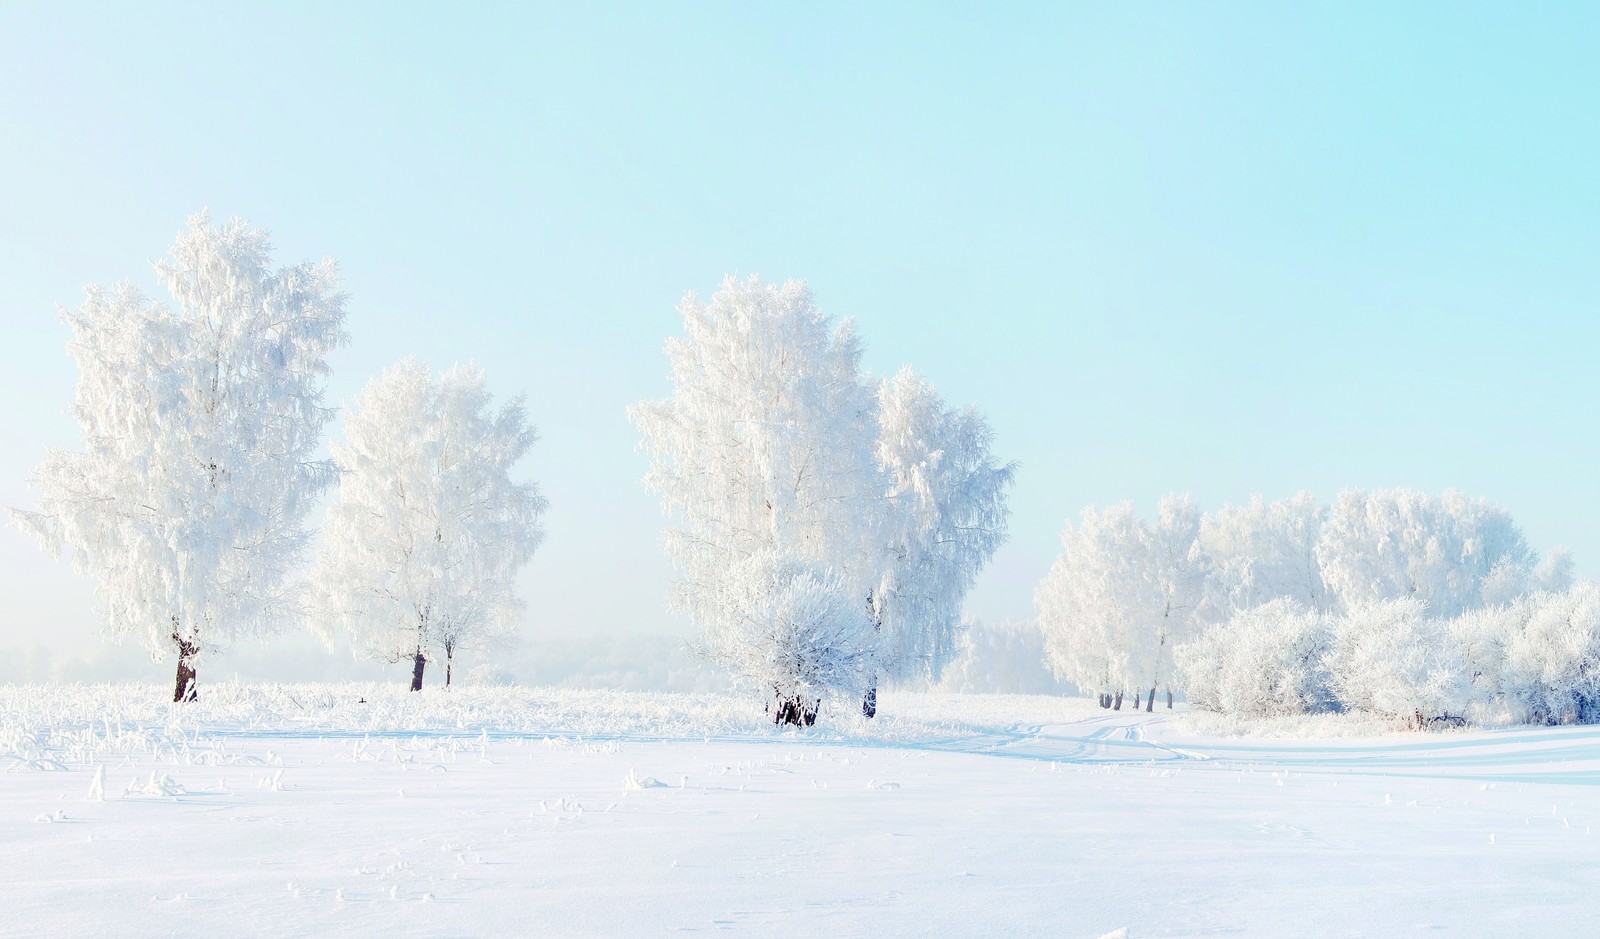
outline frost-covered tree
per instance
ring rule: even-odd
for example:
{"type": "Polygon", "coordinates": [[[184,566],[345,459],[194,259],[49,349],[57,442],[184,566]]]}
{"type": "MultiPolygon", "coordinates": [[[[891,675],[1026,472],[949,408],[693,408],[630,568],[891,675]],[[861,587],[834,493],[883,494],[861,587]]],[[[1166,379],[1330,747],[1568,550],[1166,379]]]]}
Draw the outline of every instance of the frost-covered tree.
{"type": "Polygon", "coordinates": [[[1269,503],[1257,494],[1244,506],[1226,506],[1203,517],[1198,537],[1210,566],[1202,617],[1209,622],[1223,622],[1236,614],[1279,599],[1289,599],[1310,610],[1327,609],[1326,593],[1316,552],[1328,510],[1306,491],[1289,498],[1269,503]]]}
{"type": "Polygon", "coordinates": [[[1145,664],[1143,678],[1150,688],[1145,710],[1153,711],[1157,686],[1166,686],[1167,706],[1171,708],[1174,673],[1173,653],[1176,646],[1191,637],[1200,626],[1199,611],[1209,570],[1209,562],[1198,539],[1200,516],[1192,498],[1185,494],[1164,496],[1159,505],[1156,523],[1147,529],[1147,550],[1146,573],[1156,605],[1147,612],[1147,620],[1136,633],[1136,660],[1145,664]]]}
{"type": "Polygon", "coordinates": [[[880,664],[889,677],[903,681],[936,680],[946,664],[958,654],[963,603],[977,577],[1007,536],[1006,495],[1014,476],[1015,464],[999,465],[991,454],[992,431],[977,408],[949,409],[929,382],[907,368],[881,384],[878,394],[877,461],[888,486],[879,537],[882,551],[879,577],[872,593],[873,612],[881,627],[880,664]]]}
{"type": "Polygon", "coordinates": [[[779,720],[808,723],[821,699],[831,693],[861,695],[872,713],[875,676],[935,675],[956,651],[960,605],[976,574],[1005,536],[1004,496],[1013,468],[996,464],[989,452],[990,430],[976,410],[949,410],[928,383],[907,371],[876,389],[860,374],[860,345],[849,320],[835,328],[801,283],[772,284],[728,278],[707,304],[690,295],[680,307],[686,334],[666,346],[674,390],[668,399],[638,404],[629,411],[653,460],[645,482],[678,523],[666,533],[666,550],[680,572],[674,600],[690,614],[710,655],[770,696],[779,720]],[[785,613],[787,626],[751,621],[752,610],[776,616],[773,596],[805,601],[805,615],[785,613]],[[817,599],[833,592],[853,598],[854,608],[843,621],[817,621],[816,611],[844,609],[817,599]],[[779,678],[772,668],[805,661],[804,673],[779,678]],[[781,653],[804,646],[804,655],[781,653]]]}
{"type": "Polygon", "coordinates": [[[1063,552],[1037,590],[1035,601],[1052,668],[1059,677],[1100,693],[1102,703],[1119,708],[1123,692],[1151,685],[1151,709],[1156,688],[1165,684],[1171,692],[1173,648],[1187,638],[1198,625],[1197,614],[1207,567],[1197,541],[1199,516],[1188,496],[1167,496],[1161,502],[1156,523],[1147,524],[1135,516],[1131,502],[1100,510],[1088,506],[1076,527],[1069,522],[1062,536],[1063,552]]]}
{"type": "Polygon", "coordinates": [[[494,410],[482,370],[470,365],[453,367],[435,381],[424,364],[409,358],[384,371],[350,402],[344,418],[345,441],[332,447],[341,474],[337,499],[328,512],[325,547],[314,578],[323,615],[319,625],[326,641],[342,630],[356,649],[379,659],[412,663],[412,691],[421,690],[428,657],[443,654],[447,685],[456,652],[498,641],[513,631],[523,605],[514,592],[514,579],[543,539],[540,519],[547,504],[534,483],[514,481],[511,470],[537,440],[520,397],[494,410]]]}
{"type": "Polygon", "coordinates": [[[1341,492],[1326,523],[1317,551],[1322,577],[1330,592],[1349,609],[1385,600],[1412,597],[1424,602],[1432,615],[1446,617],[1489,603],[1502,603],[1540,586],[1536,556],[1507,512],[1483,500],[1470,498],[1452,489],[1437,497],[1409,489],[1341,492]]]}
{"type": "Polygon", "coordinates": [[[1049,664],[1054,674],[1086,691],[1094,688],[1103,706],[1115,695],[1119,708],[1121,695],[1132,683],[1128,675],[1131,640],[1135,627],[1135,612],[1142,604],[1143,571],[1139,546],[1143,533],[1130,501],[1101,510],[1093,506],[1083,508],[1077,526],[1069,521],[1061,537],[1063,553],[1056,559],[1035,593],[1036,612],[1044,637],[1049,664]]]}
{"type": "MultiPolygon", "coordinates": [[[[875,572],[880,477],[874,464],[875,402],[859,371],[861,349],[850,320],[834,327],[801,282],[777,285],[727,278],[708,304],[689,294],[680,306],[685,335],[666,344],[674,392],[667,399],[637,404],[629,411],[653,460],[645,482],[680,523],[666,531],[666,551],[680,572],[674,596],[701,632],[708,653],[753,683],[770,675],[771,651],[725,639],[749,634],[752,598],[769,585],[767,571],[809,570],[808,592],[820,584],[846,592],[865,621],[875,572]]],[[[807,642],[807,654],[855,662],[875,638],[847,629],[825,635],[844,644],[832,647],[807,642]]],[[[765,689],[780,713],[815,716],[814,702],[794,697],[787,682],[765,689]]],[[[812,673],[852,684],[861,673],[852,668],[817,667],[812,673]]],[[[846,686],[830,685],[815,690],[864,694],[868,681],[846,686]]]]}
{"type": "Polygon", "coordinates": [[[1226,621],[1210,626],[1200,637],[1176,649],[1176,660],[1185,694],[1193,706],[1226,714],[1250,717],[1273,717],[1324,711],[1335,705],[1324,662],[1331,640],[1331,623],[1327,614],[1307,610],[1294,601],[1281,598],[1239,613],[1226,621]]]}
{"type": "Polygon", "coordinates": [[[72,411],[83,435],[83,451],[52,451],[37,471],[38,511],[12,513],[14,519],[56,554],[68,549],[78,570],[95,579],[110,636],[138,638],[153,657],[177,656],[175,701],[195,698],[197,659],[238,639],[257,637],[298,614],[296,596],[287,578],[307,547],[306,513],[335,476],[330,463],[313,458],[330,412],[322,406],[327,352],[344,341],[344,296],[335,290],[336,269],[332,260],[272,269],[268,234],[235,219],[217,227],[201,212],[156,269],[175,305],[148,300],[130,285],[88,288],[84,305],[61,313],[73,335],[67,347],[81,370],[72,411]]]}

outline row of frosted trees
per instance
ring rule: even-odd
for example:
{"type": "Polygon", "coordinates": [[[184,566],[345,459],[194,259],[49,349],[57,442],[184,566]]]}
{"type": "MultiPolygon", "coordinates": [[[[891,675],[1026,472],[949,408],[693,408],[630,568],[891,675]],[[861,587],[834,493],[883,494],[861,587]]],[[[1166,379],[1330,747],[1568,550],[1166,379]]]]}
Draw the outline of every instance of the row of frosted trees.
{"type": "Polygon", "coordinates": [[[152,302],[130,286],[90,287],[82,307],[62,311],[80,375],[72,408],[85,448],[50,452],[35,474],[38,509],[11,513],[53,553],[70,552],[77,568],[94,579],[109,635],[140,640],[155,659],[176,657],[175,702],[195,698],[198,662],[232,643],[307,621],[330,642],[342,631],[360,653],[412,664],[414,689],[420,689],[429,657],[443,657],[447,673],[458,649],[495,642],[515,628],[520,607],[511,584],[540,541],[545,501],[533,483],[512,481],[510,470],[535,441],[520,400],[494,409],[481,370],[462,365],[435,379],[418,361],[404,360],[373,380],[344,408],[344,440],[332,443],[333,460],[316,458],[333,411],[323,405],[328,352],[346,341],[344,303],[332,261],[273,269],[267,233],[235,220],[218,227],[201,213],[156,270],[173,303],[152,302]],[[307,517],[322,495],[336,485],[320,552],[305,584],[304,569],[313,535],[307,517]]]}
{"type": "MultiPolygon", "coordinates": [[[[217,227],[200,214],[157,270],[174,302],[151,302],[129,286],[90,289],[82,307],[64,313],[80,375],[74,407],[85,449],[51,452],[37,472],[38,508],[12,517],[95,579],[110,634],[138,637],[153,656],[177,658],[175,700],[192,699],[200,656],[298,622],[377,658],[411,664],[413,689],[421,689],[426,663],[443,659],[447,684],[457,653],[506,640],[521,618],[513,581],[541,541],[545,498],[511,472],[536,439],[520,400],[494,408],[479,369],[458,366],[437,378],[413,359],[392,366],[347,403],[331,460],[315,458],[334,411],[323,404],[328,352],[347,340],[333,262],[272,269],[267,235],[236,220],[217,227]],[[318,557],[311,559],[310,510],[335,486],[318,557]]],[[[707,302],[690,295],[680,307],[684,333],[667,344],[672,394],[630,409],[652,463],[645,481],[672,519],[665,547],[678,572],[672,598],[698,628],[702,653],[728,668],[780,724],[810,724],[830,697],[874,715],[879,683],[936,681],[961,651],[964,597],[1007,535],[1007,497],[1016,467],[992,456],[990,427],[976,408],[950,408],[926,379],[907,368],[887,379],[864,374],[854,325],[826,317],[802,284],[727,279],[707,302]]],[[[1126,504],[1084,511],[1035,598],[1051,669],[1114,708],[1184,693],[1198,705],[1244,715],[1354,709],[1430,722],[1512,715],[1535,720],[1589,720],[1600,708],[1600,612],[1594,587],[1570,587],[1570,560],[1557,552],[1542,567],[1508,514],[1480,500],[1397,491],[1346,492],[1330,507],[1306,495],[1201,513],[1187,496],[1163,499],[1153,523],[1126,504]]]]}
{"type": "Polygon", "coordinates": [[[1088,510],[1063,533],[1063,552],[1036,593],[1036,607],[1054,672],[1099,696],[1104,706],[1121,708],[1125,694],[1152,710],[1158,692],[1182,691],[1196,706],[1231,714],[1256,717],[1349,710],[1425,725],[1489,720],[1586,721],[1600,717],[1600,599],[1593,584],[1573,586],[1571,557],[1557,549],[1542,563],[1505,510],[1454,491],[1437,496],[1408,490],[1345,491],[1330,507],[1305,493],[1272,504],[1261,499],[1202,515],[1187,496],[1168,496],[1151,523],[1139,518],[1130,504],[1088,510]]]}
{"type": "MultiPolygon", "coordinates": [[[[267,234],[235,220],[217,227],[202,213],[157,269],[174,302],[152,302],[130,287],[90,288],[83,306],[63,313],[80,373],[74,409],[85,449],[51,452],[35,475],[38,507],[12,518],[95,580],[110,635],[139,638],[154,658],[177,658],[174,700],[194,699],[197,661],[233,643],[304,621],[329,641],[347,635],[357,651],[412,666],[412,689],[420,690],[427,661],[443,658],[447,684],[456,653],[507,638],[520,616],[513,578],[540,543],[544,497],[510,472],[536,439],[519,400],[494,409],[477,368],[459,366],[436,379],[414,359],[389,368],[347,403],[331,460],[315,458],[333,413],[323,402],[328,352],[347,340],[333,262],[272,269],[267,234]],[[319,556],[311,560],[310,510],[335,485],[319,556]]],[[[762,697],[779,723],[811,724],[826,697],[844,695],[873,716],[879,681],[935,677],[960,651],[961,605],[977,574],[1007,535],[1005,498],[1014,469],[991,458],[989,426],[975,409],[950,409],[928,381],[908,369],[883,381],[861,373],[861,346],[849,321],[835,326],[801,285],[729,281],[705,304],[690,296],[681,307],[685,335],[668,343],[674,394],[631,410],[653,459],[647,482],[677,519],[666,545],[681,574],[673,596],[701,631],[700,648],[762,697]]]]}

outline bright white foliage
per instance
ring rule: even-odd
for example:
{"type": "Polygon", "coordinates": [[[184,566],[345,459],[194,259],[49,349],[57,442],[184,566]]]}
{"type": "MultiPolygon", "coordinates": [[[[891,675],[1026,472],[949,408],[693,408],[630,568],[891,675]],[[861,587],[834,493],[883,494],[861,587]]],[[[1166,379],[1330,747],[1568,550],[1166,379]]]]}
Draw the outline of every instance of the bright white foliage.
{"type": "Polygon", "coordinates": [[[426,365],[410,358],[387,369],[351,400],[344,417],[345,442],[334,442],[333,453],[341,473],[337,500],[329,510],[325,546],[315,578],[325,617],[319,627],[330,642],[335,628],[348,633],[358,649],[391,661],[485,645],[514,630],[522,605],[514,593],[514,577],[543,539],[539,521],[547,503],[534,483],[512,481],[511,470],[537,440],[519,397],[493,411],[482,370],[470,365],[453,367],[434,382],[426,365]]]}
{"type": "Polygon", "coordinates": [[[1006,538],[1008,513],[1004,499],[1014,476],[1015,465],[997,465],[989,451],[993,433],[977,409],[949,410],[930,383],[907,367],[879,387],[877,460],[888,486],[878,540],[886,554],[872,598],[882,628],[880,662],[889,676],[902,680],[936,680],[945,665],[959,653],[963,603],[977,576],[1006,538]]]}
{"type": "Polygon", "coordinates": [[[331,412],[322,406],[327,352],[344,341],[344,297],[335,291],[336,269],[332,260],[273,270],[267,233],[235,219],[217,227],[201,212],[157,269],[176,306],[146,300],[133,286],[89,287],[84,305],[61,314],[73,333],[68,348],[81,370],[72,411],[84,437],[84,451],[51,451],[35,476],[40,511],[13,516],[54,552],[70,549],[76,568],[95,579],[111,636],[136,636],[154,657],[216,650],[235,638],[259,636],[298,614],[298,603],[286,580],[308,543],[306,513],[334,477],[331,464],[312,458],[331,412]]]}
{"type": "MultiPolygon", "coordinates": [[[[666,532],[666,550],[680,572],[675,596],[703,633],[706,648],[737,672],[769,685],[774,661],[799,661],[747,641],[780,625],[751,623],[752,612],[777,613],[759,594],[770,589],[809,612],[787,616],[783,642],[805,646],[806,674],[837,682],[832,689],[857,695],[872,685],[875,668],[893,675],[935,674],[955,652],[961,601],[979,569],[1004,537],[1004,494],[1013,470],[995,466],[988,452],[990,432],[976,411],[949,411],[927,382],[906,371],[874,392],[859,370],[861,349],[849,320],[835,328],[803,284],[726,279],[708,304],[689,295],[680,307],[685,335],[666,344],[674,392],[665,400],[639,403],[630,412],[653,458],[645,483],[680,522],[666,532]],[[824,624],[811,613],[853,607],[843,623],[824,624]],[[838,645],[829,646],[791,632],[802,626],[838,645]],[[838,667],[815,664],[826,647],[839,658],[838,667]],[[854,626],[858,619],[873,623],[872,635],[862,638],[854,626]]],[[[795,675],[794,681],[811,688],[824,679],[795,675]]]]}
{"type": "Polygon", "coordinates": [[[1175,645],[1189,639],[1199,627],[1199,609],[1209,572],[1209,562],[1198,540],[1200,515],[1191,496],[1167,495],[1159,503],[1156,523],[1147,529],[1149,552],[1146,569],[1157,605],[1147,613],[1147,619],[1136,635],[1137,659],[1147,663],[1141,682],[1154,688],[1158,684],[1171,685],[1174,673],[1173,656],[1175,645]]]}
{"type": "Polygon", "coordinates": [[[1401,598],[1357,606],[1335,620],[1333,642],[1326,660],[1334,693],[1344,707],[1390,718],[1433,720],[1444,718],[1466,719],[1476,699],[1469,666],[1459,645],[1453,641],[1446,621],[1429,615],[1426,605],[1416,598],[1401,598]]]}
{"type": "Polygon", "coordinates": [[[1534,570],[1538,559],[1507,512],[1481,499],[1472,499],[1453,489],[1438,497],[1409,489],[1341,492],[1325,525],[1317,553],[1324,582],[1345,607],[1355,607],[1383,600],[1412,597],[1424,602],[1433,615],[1448,617],[1479,606],[1504,603],[1541,585],[1534,570]]]}
{"type": "Polygon", "coordinates": [[[1052,672],[1085,690],[1108,691],[1133,685],[1130,666],[1139,609],[1145,605],[1141,523],[1134,514],[1131,501],[1100,509],[1085,506],[1076,527],[1069,521],[1061,537],[1063,549],[1035,594],[1035,604],[1052,672]]]}
{"type": "Polygon", "coordinates": [[[1237,614],[1226,622],[1209,627],[1198,639],[1179,648],[1176,657],[1182,686],[1192,705],[1221,713],[1249,717],[1272,717],[1328,710],[1333,704],[1324,663],[1331,637],[1328,615],[1304,609],[1291,600],[1279,599],[1237,614]]]}
{"type": "Polygon", "coordinates": [[[654,457],[645,485],[661,495],[665,510],[682,514],[684,525],[666,532],[666,548],[681,570],[681,598],[698,620],[715,621],[739,615],[724,592],[735,586],[725,574],[764,550],[851,570],[865,604],[867,539],[859,512],[875,481],[867,442],[874,417],[872,401],[859,376],[860,347],[848,320],[835,331],[800,282],[778,286],[728,279],[708,305],[689,295],[680,307],[686,336],[668,340],[667,351],[674,388],[672,398],[635,405],[631,413],[654,457]]]}
{"type": "Polygon", "coordinates": [[[1200,543],[1210,562],[1204,618],[1213,623],[1277,599],[1289,599],[1312,611],[1328,607],[1316,551],[1328,511],[1307,491],[1293,497],[1268,504],[1259,494],[1243,506],[1225,506],[1203,518],[1200,528],[1200,543]]]}
{"type": "Polygon", "coordinates": [[[739,678],[777,702],[795,701],[809,706],[837,689],[859,690],[868,687],[876,661],[876,629],[866,607],[834,569],[786,559],[769,550],[744,561],[729,585],[742,593],[730,605],[738,618],[707,636],[706,643],[718,661],[740,664],[739,678]]]}
{"type": "Polygon", "coordinates": [[[1504,659],[1499,686],[1526,721],[1537,723],[1600,722],[1600,587],[1588,582],[1565,592],[1535,594],[1507,608],[1499,621],[1507,627],[1504,638],[1504,659]]]}
{"type": "MultiPolygon", "coordinates": [[[[1303,623],[1286,621],[1279,636],[1251,612],[1283,600],[1311,613],[1360,610],[1338,620],[1371,621],[1389,600],[1411,599],[1427,612],[1394,620],[1443,643],[1452,629],[1461,634],[1453,651],[1441,645],[1425,654],[1469,659],[1481,711],[1499,692],[1509,631],[1496,610],[1536,591],[1558,594],[1571,584],[1572,562],[1565,550],[1552,551],[1543,567],[1505,511],[1453,491],[1437,497],[1406,490],[1343,493],[1331,513],[1306,492],[1272,504],[1258,496],[1199,519],[1190,501],[1167,497],[1153,526],[1142,523],[1127,503],[1102,512],[1086,508],[1081,524],[1063,533],[1063,552],[1035,595],[1053,671],[1088,690],[1121,691],[1140,689],[1171,674],[1163,654],[1209,624],[1205,647],[1189,652],[1187,675],[1205,685],[1187,689],[1196,702],[1237,712],[1289,706],[1274,688],[1218,690],[1223,670],[1246,674],[1272,649],[1295,655],[1291,638],[1303,623]],[[1253,632],[1233,636],[1234,625],[1253,632]]],[[[1392,671],[1409,666],[1396,662],[1386,680],[1428,707],[1425,679],[1392,671]]],[[[1341,705],[1367,710],[1375,706],[1368,688],[1346,670],[1345,689],[1365,696],[1341,705]]]]}
{"type": "Polygon", "coordinates": [[[1101,510],[1084,508],[1078,527],[1069,523],[1062,536],[1063,551],[1036,592],[1035,601],[1051,664],[1057,675],[1084,688],[1108,691],[1130,690],[1172,682],[1172,649],[1189,637],[1198,624],[1198,611],[1208,566],[1198,543],[1199,516],[1189,496],[1163,497],[1155,524],[1147,524],[1135,515],[1131,502],[1101,510]]]}

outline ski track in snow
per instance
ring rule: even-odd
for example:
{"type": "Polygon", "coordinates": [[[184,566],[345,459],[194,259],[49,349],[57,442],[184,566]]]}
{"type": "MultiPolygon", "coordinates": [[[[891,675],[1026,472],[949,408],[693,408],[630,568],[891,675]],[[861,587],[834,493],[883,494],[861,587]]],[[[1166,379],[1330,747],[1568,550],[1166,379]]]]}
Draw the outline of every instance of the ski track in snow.
{"type": "Polygon", "coordinates": [[[685,934],[1100,936],[1125,927],[1129,936],[1496,936],[1599,922],[1600,727],[1423,733],[1318,740],[1223,738],[1186,733],[1180,714],[1102,711],[1088,702],[1040,697],[884,694],[878,722],[849,717],[800,732],[773,729],[745,699],[470,689],[412,697],[367,687],[219,688],[197,708],[169,708],[155,689],[105,686],[58,689],[0,687],[0,871],[8,890],[0,935],[640,935],[685,934]]]}

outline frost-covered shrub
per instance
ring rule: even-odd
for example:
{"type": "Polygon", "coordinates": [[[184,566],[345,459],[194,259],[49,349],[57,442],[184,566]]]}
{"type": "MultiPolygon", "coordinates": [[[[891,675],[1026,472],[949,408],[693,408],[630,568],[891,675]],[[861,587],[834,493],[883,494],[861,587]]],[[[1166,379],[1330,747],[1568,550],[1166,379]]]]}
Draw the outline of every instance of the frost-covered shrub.
{"type": "Polygon", "coordinates": [[[730,624],[707,649],[712,658],[729,666],[746,683],[766,692],[775,704],[774,720],[780,723],[813,723],[820,701],[837,693],[859,700],[871,683],[877,656],[877,631],[864,603],[859,601],[843,579],[833,570],[763,552],[746,564],[737,580],[740,596],[731,598],[738,612],[730,624]]]}
{"type": "Polygon", "coordinates": [[[1328,710],[1334,706],[1323,661],[1331,638],[1328,618],[1323,614],[1307,611],[1290,600],[1277,600],[1240,613],[1204,632],[1198,639],[1175,650],[1180,682],[1193,706],[1230,715],[1253,717],[1272,717],[1328,710]]]}
{"type": "Polygon", "coordinates": [[[1584,584],[1565,592],[1537,594],[1514,607],[1515,615],[1506,617],[1508,627],[1500,683],[1510,703],[1521,708],[1525,720],[1538,723],[1592,723],[1600,721],[1600,586],[1584,584]]]}
{"type": "Polygon", "coordinates": [[[1444,620],[1428,616],[1425,603],[1409,598],[1359,605],[1335,622],[1327,663],[1335,696],[1345,708],[1408,721],[1419,727],[1442,722],[1464,723],[1477,697],[1467,661],[1444,620]]]}
{"type": "Polygon", "coordinates": [[[1506,604],[1470,610],[1448,621],[1446,627],[1452,641],[1465,661],[1475,694],[1481,707],[1495,711],[1497,716],[1521,719],[1521,715],[1508,715],[1507,706],[1515,710],[1514,702],[1509,701],[1505,692],[1506,652],[1511,638],[1520,632],[1527,619],[1532,598],[1522,597],[1506,604]]]}

